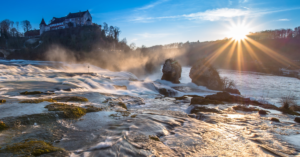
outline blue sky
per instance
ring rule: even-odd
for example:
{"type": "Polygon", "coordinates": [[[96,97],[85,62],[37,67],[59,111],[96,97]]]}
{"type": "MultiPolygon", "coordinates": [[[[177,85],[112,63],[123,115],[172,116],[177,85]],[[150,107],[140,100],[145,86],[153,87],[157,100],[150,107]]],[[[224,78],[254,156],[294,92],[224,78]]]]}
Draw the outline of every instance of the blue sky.
{"type": "Polygon", "coordinates": [[[30,0],[26,1],[22,0],[11,0],[1,2],[0,16],[0,20],[8,19],[15,21],[29,20],[35,28],[39,29],[39,23],[43,17],[47,23],[54,17],[61,17],[65,16],[70,12],[75,12],[89,10],[92,15],[94,23],[102,24],[104,21],[109,25],[118,26],[121,30],[120,39],[126,38],[129,45],[133,41],[137,46],[146,45],[144,46],[160,45],[177,42],[196,41],[204,41],[222,39],[230,36],[231,25],[242,23],[247,26],[247,30],[255,32],[260,30],[284,28],[293,28],[300,25],[300,0],[143,0],[126,0],[103,1],[87,0],[82,1],[76,0],[59,0],[46,1],[30,0]]]}

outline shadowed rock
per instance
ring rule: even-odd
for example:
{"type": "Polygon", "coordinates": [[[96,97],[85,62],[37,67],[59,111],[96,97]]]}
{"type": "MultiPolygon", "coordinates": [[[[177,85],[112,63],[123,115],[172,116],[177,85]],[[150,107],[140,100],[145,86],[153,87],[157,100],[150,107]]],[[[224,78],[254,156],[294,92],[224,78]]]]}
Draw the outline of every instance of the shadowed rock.
{"type": "Polygon", "coordinates": [[[227,88],[223,91],[225,91],[229,93],[241,95],[240,91],[237,89],[227,88]]]}
{"type": "Polygon", "coordinates": [[[294,121],[298,123],[300,123],[300,117],[295,117],[294,121]]]}
{"type": "Polygon", "coordinates": [[[163,66],[162,73],[163,71],[163,75],[161,79],[161,80],[165,80],[169,81],[173,83],[180,83],[179,79],[181,78],[182,67],[181,66],[178,62],[172,59],[167,59],[164,64],[163,66]]]}
{"type": "Polygon", "coordinates": [[[261,115],[266,115],[267,113],[268,112],[264,110],[260,110],[259,113],[261,115]]]}
{"type": "Polygon", "coordinates": [[[223,104],[223,102],[216,100],[205,99],[205,98],[198,96],[200,97],[193,97],[191,100],[191,105],[197,104],[201,105],[216,104],[223,104]]]}
{"type": "Polygon", "coordinates": [[[190,71],[189,76],[192,80],[192,82],[199,86],[205,86],[210,89],[217,90],[222,90],[223,87],[223,83],[219,75],[219,74],[216,70],[209,62],[204,59],[201,59],[193,65],[190,71]]]}
{"type": "Polygon", "coordinates": [[[276,122],[280,122],[279,119],[275,118],[271,118],[270,120],[276,122]]]}

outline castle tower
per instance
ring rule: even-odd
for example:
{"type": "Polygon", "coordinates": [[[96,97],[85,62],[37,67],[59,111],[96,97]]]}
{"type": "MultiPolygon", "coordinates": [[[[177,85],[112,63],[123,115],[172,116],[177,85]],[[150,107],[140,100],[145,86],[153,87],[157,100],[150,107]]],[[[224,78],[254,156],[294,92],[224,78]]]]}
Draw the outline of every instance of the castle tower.
{"type": "Polygon", "coordinates": [[[40,24],[40,35],[42,35],[45,31],[46,24],[44,20],[44,18],[42,18],[42,20],[40,24]]]}

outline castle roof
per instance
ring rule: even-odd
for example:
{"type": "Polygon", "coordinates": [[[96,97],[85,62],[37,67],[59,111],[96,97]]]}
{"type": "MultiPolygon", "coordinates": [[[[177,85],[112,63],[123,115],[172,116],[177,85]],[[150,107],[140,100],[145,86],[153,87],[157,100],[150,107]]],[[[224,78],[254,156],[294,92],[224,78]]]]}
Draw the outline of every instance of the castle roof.
{"type": "Polygon", "coordinates": [[[84,11],[84,12],[70,13],[66,16],[67,20],[69,18],[71,18],[81,17],[87,12],[89,11],[84,11]]]}
{"type": "Polygon", "coordinates": [[[53,20],[50,24],[54,24],[64,22],[66,18],[64,17],[58,18],[52,17],[54,18],[54,22],[53,20]]]}
{"type": "Polygon", "coordinates": [[[42,24],[46,25],[45,20],[44,22],[44,18],[42,18],[42,20],[40,24],[41,26],[42,24]]]}
{"type": "Polygon", "coordinates": [[[25,36],[28,37],[32,36],[36,36],[40,35],[40,30],[32,30],[25,32],[25,36]]]}

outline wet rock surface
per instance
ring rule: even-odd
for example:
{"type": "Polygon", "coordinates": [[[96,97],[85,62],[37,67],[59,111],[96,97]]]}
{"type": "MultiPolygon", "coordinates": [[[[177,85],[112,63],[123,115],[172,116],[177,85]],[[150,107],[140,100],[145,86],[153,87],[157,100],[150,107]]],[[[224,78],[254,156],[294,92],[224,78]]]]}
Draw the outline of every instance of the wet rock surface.
{"type": "MultiPolygon", "coordinates": [[[[0,105],[0,118],[9,128],[0,131],[0,156],[21,156],[5,150],[8,147],[32,141],[43,141],[48,143],[46,147],[64,149],[64,151],[48,152],[40,156],[72,156],[76,157],[95,156],[138,156],[227,156],[297,156],[300,152],[299,144],[294,139],[299,139],[300,125],[295,120],[294,115],[282,114],[279,107],[223,92],[219,93],[189,84],[178,84],[166,87],[165,81],[159,81],[148,83],[147,81],[131,80],[131,74],[123,72],[117,73],[103,72],[102,68],[97,75],[81,74],[47,73],[43,76],[42,70],[38,69],[40,78],[45,80],[49,79],[53,82],[18,82],[2,83],[8,88],[0,88],[7,102],[0,105]],[[79,108],[85,113],[76,118],[68,118],[64,112],[79,108]],[[33,95],[20,95],[20,92],[27,91],[54,91],[54,95],[39,94],[33,95]],[[164,96],[157,92],[159,88],[169,89],[176,92],[175,96],[164,96]],[[234,109],[233,106],[242,106],[254,111],[248,112],[234,109]],[[127,86],[128,90],[116,90],[114,85],[127,86]],[[52,90],[57,87],[61,89],[73,89],[70,91],[52,90]],[[269,114],[263,115],[257,114],[264,109],[269,114]],[[281,123],[269,121],[275,116],[281,123]],[[45,101],[35,102],[35,100],[50,100],[54,101],[45,101]],[[28,103],[19,103],[26,100],[28,103]],[[121,73],[121,77],[116,76],[121,73]]],[[[14,73],[7,78],[12,78],[19,73],[14,73]]],[[[35,79],[36,75],[27,74],[35,79]]],[[[21,77],[28,75],[22,73],[21,77]]]]}
{"type": "Polygon", "coordinates": [[[223,84],[220,77],[218,72],[213,68],[207,60],[203,59],[202,59],[198,61],[192,66],[192,67],[190,71],[189,76],[192,80],[192,82],[199,86],[205,86],[210,89],[217,90],[222,90],[223,86],[223,84]]]}
{"type": "Polygon", "coordinates": [[[294,121],[298,123],[300,123],[300,117],[295,117],[294,121]]]}
{"type": "Polygon", "coordinates": [[[241,95],[240,91],[237,89],[227,88],[223,91],[233,94],[236,94],[241,95]]]}
{"type": "Polygon", "coordinates": [[[178,61],[171,59],[167,59],[164,64],[163,66],[162,73],[163,71],[163,75],[161,79],[161,80],[165,80],[175,83],[180,83],[179,79],[181,78],[182,67],[181,66],[178,62],[178,61]]]}

